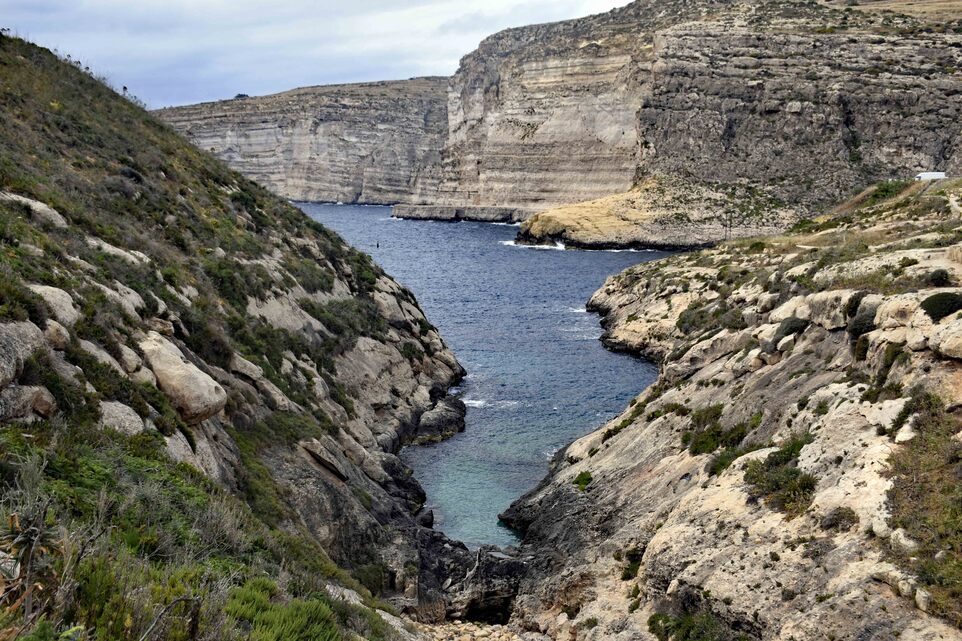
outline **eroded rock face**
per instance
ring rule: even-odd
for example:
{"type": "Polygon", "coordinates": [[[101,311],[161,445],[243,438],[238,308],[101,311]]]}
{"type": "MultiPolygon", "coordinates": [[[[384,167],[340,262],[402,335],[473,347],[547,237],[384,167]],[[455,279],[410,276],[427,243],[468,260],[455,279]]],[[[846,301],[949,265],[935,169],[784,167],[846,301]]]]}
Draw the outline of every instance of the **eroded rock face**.
{"type": "Polygon", "coordinates": [[[200,148],[214,152],[238,170],[284,196],[296,200],[359,203],[425,202],[424,195],[435,191],[440,171],[440,151],[447,126],[446,78],[419,78],[403,81],[304,88],[270,96],[239,99],[160,110],[157,114],[191,139],[200,148]]]}
{"type": "Polygon", "coordinates": [[[156,378],[158,385],[188,423],[199,423],[223,410],[227,398],[224,388],[208,375],[186,359],[177,347],[158,333],[152,331],[138,344],[156,378]]]}

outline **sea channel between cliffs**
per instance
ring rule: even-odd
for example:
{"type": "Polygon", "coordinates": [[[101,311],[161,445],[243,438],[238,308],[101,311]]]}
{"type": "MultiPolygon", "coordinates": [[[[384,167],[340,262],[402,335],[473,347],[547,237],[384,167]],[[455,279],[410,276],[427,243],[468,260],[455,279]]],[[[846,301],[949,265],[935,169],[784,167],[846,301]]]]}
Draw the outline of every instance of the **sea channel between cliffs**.
{"type": "Polygon", "coordinates": [[[469,372],[458,393],[467,406],[466,431],[442,442],[403,449],[401,456],[426,491],[437,529],[475,549],[482,545],[508,546],[519,542],[514,532],[499,523],[497,515],[542,479],[554,452],[613,417],[657,375],[657,367],[646,361],[606,350],[598,340],[601,330],[596,316],[585,311],[585,302],[607,277],[637,263],[659,259],[667,254],[653,251],[623,252],[556,251],[514,245],[514,226],[469,222],[451,223],[394,219],[388,207],[298,203],[309,216],[341,234],[350,244],[370,254],[375,261],[411,290],[469,372]]]}

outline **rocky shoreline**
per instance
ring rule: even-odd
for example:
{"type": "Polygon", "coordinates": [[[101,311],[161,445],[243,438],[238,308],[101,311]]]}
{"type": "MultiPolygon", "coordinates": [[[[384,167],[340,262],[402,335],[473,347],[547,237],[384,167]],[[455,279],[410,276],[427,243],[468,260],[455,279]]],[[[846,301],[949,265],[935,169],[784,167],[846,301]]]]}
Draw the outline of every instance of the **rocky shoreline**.
{"type": "Polygon", "coordinates": [[[654,639],[671,627],[699,625],[721,639],[857,639],[962,640],[956,592],[930,577],[953,572],[953,533],[940,506],[929,512],[915,499],[945,487],[904,472],[912,466],[951,466],[962,428],[957,416],[960,369],[956,347],[960,304],[936,309],[937,302],[958,299],[962,277],[956,216],[947,215],[962,183],[949,181],[922,189],[912,187],[880,204],[868,201],[808,227],[792,235],[740,241],[632,268],[610,279],[588,305],[603,314],[606,344],[662,362],[660,379],[617,418],[557,453],[548,476],[501,517],[524,533],[521,554],[531,558],[520,581],[511,621],[517,627],[556,639],[654,639]]]}

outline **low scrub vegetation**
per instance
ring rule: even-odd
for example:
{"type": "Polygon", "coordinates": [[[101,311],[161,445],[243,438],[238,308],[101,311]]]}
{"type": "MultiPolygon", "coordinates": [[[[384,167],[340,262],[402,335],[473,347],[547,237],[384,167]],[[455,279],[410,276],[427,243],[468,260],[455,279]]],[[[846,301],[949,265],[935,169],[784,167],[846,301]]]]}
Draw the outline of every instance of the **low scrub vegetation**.
{"type": "Polygon", "coordinates": [[[801,471],[796,464],[802,448],[812,442],[812,437],[806,434],[792,439],[762,460],[753,460],[746,465],[744,479],[749,488],[749,495],[756,499],[763,499],[771,508],[783,511],[791,517],[796,516],[804,512],[810,504],[817,484],[817,478],[810,474],[801,471]]]}
{"type": "Polygon", "coordinates": [[[919,550],[912,555],[914,559],[897,557],[898,561],[917,576],[921,584],[932,596],[931,611],[962,628],[962,483],[962,444],[953,437],[962,429],[962,424],[957,417],[946,412],[941,400],[930,394],[917,391],[911,402],[912,426],[918,435],[897,449],[892,458],[893,486],[889,493],[889,503],[892,514],[892,526],[904,529],[919,545],[919,550]]]}

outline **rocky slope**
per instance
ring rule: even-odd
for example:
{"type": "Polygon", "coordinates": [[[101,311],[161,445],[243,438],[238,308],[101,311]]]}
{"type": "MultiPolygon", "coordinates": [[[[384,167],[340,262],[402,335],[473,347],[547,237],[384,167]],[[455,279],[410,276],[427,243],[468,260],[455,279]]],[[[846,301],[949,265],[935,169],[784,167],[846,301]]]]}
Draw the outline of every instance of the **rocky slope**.
{"type": "Polygon", "coordinates": [[[161,110],[156,113],[202,149],[211,151],[240,172],[286,198],[297,200],[357,203],[422,202],[439,187],[440,151],[447,129],[446,78],[418,78],[410,80],[302,88],[270,96],[250,97],[161,110]]]}
{"type": "Polygon", "coordinates": [[[0,385],[0,516],[5,528],[0,543],[0,638],[54,639],[57,629],[74,629],[71,638],[152,639],[227,639],[250,631],[257,638],[413,638],[396,613],[428,621],[442,618],[478,556],[432,530],[423,491],[395,454],[404,443],[443,438],[463,427],[464,405],[445,394],[464,372],[408,291],[331,232],[190,144],[156,119],[50,51],[0,35],[0,385]]]}
{"type": "Polygon", "coordinates": [[[502,516],[525,533],[522,553],[531,559],[521,581],[511,620],[527,629],[566,639],[796,639],[962,639],[962,543],[960,521],[962,338],[962,180],[926,184],[881,183],[827,217],[798,226],[791,235],[726,243],[712,249],[637,266],[609,279],[589,304],[604,315],[606,344],[662,361],[660,378],[617,418],[559,452],[546,479],[502,516]]]}

